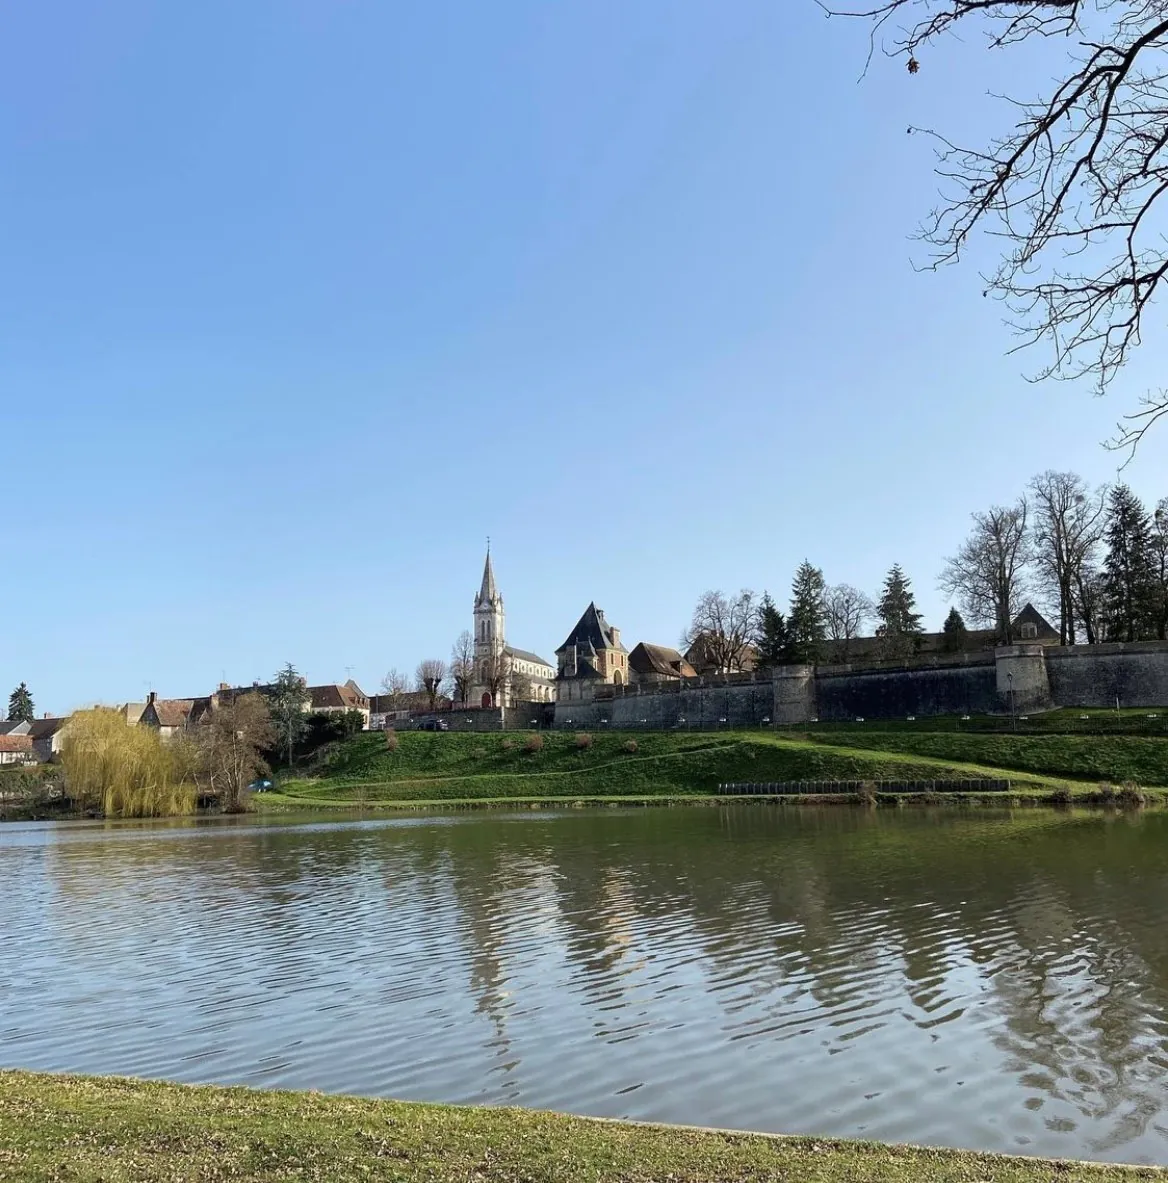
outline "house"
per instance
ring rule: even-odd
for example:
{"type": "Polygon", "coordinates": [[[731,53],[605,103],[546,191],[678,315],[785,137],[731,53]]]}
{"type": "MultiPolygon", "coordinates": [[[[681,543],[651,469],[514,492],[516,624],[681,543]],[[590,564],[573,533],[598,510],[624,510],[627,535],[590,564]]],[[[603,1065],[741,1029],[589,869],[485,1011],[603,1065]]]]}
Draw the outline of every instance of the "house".
{"type": "Polygon", "coordinates": [[[201,721],[213,708],[212,696],[181,699],[161,699],[151,690],[139,721],[140,725],[156,728],[163,739],[168,739],[201,721]]]}
{"type": "Polygon", "coordinates": [[[679,681],[683,678],[696,676],[696,671],[679,651],[668,647],[641,642],[628,655],[628,667],[632,683],[647,685],[679,681]]]}
{"type": "Polygon", "coordinates": [[[26,736],[30,734],[32,724],[28,721],[23,720],[15,721],[0,721],[0,736],[5,735],[11,735],[26,736]]]}
{"type": "Polygon", "coordinates": [[[46,716],[32,722],[29,733],[37,760],[45,763],[50,762],[58,756],[66,734],[69,717],[54,717],[46,716]]]}
{"type": "Polygon", "coordinates": [[[556,677],[556,697],[558,702],[587,701],[592,699],[597,686],[606,684],[623,685],[629,682],[628,652],[621,642],[619,629],[607,622],[603,613],[592,601],[557,652],[558,670],[556,677]]]}
{"type": "Polygon", "coordinates": [[[722,674],[743,672],[747,673],[754,670],[757,662],[757,650],[752,644],[743,644],[735,660],[728,664],[714,651],[708,634],[700,634],[686,651],[684,658],[699,675],[722,674]]]}
{"type": "MultiPolygon", "coordinates": [[[[902,660],[951,652],[949,638],[942,632],[924,632],[901,640],[905,652],[891,651],[883,636],[854,637],[847,641],[826,640],[823,644],[823,664],[860,663],[894,659],[902,660]]],[[[1015,644],[1059,645],[1060,641],[1059,631],[1028,601],[1012,621],[1011,630],[1015,644]]],[[[971,653],[991,650],[1001,644],[996,629],[969,629],[960,648],[961,652],[971,653]]]]}
{"type": "Polygon", "coordinates": [[[306,688],[309,698],[308,708],[311,713],[326,714],[341,714],[351,711],[359,711],[363,720],[363,729],[369,730],[371,713],[370,700],[353,680],[349,679],[344,685],[332,684],[306,688]]]}
{"type": "Polygon", "coordinates": [[[27,733],[18,733],[14,731],[4,734],[0,734],[0,766],[13,765],[34,764],[37,760],[31,735],[27,733]]]}
{"type": "Polygon", "coordinates": [[[116,708],[117,713],[123,716],[128,726],[132,726],[136,725],[140,722],[146,707],[145,701],[140,703],[130,702],[123,704],[116,708]]]}

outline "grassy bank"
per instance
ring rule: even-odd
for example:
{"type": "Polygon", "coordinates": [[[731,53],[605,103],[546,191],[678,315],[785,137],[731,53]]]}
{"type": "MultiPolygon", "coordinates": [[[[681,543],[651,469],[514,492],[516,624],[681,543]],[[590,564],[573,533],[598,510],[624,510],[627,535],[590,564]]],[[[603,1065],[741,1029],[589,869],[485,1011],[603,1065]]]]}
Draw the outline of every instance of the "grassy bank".
{"type": "MultiPolygon", "coordinates": [[[[323,755],[310,777],[282,782],[280,793],[260,799],[266,807],[390,806],[484,802],[685,798],[696,799],[710,797],[721,782],[744,781],[938,779],[1009,776],[1015,793],[1042,800],[1069,793],[1084,799],[1096,791],[1100,777],[1082,780],[1050,774],[1039,767],[1020,769],[993,763],[991,748],[976,748],[977,740],[991,744],[1001,738],[993,735],[970,737],[976,744],[961,754],[918,752],[883,733],[791,736],[758,731],[730,733],[618,733],[593,735],[584,747],[573,733],[542,733],[531,751],[527,746],[531,734],[404,733],[397,737],[397,750],[389,750],[382,735],[360,735],[323,755]]],[[[906,735],[915,740],[947,739],[947,735],[906,735]]],[[[1142,784],[1168,784],[1167,769],[1162,777],[1142,784]]],[[[1119,738],[1114,743],[1160,742],[1119,738]]]]}
{"type": "Polygon", "coordinates": [[[828,1183],[975,1183],[1036,1183],[1054,1178],[1101,1182],[1168,1178],[1165,1171],[1075,1164],[804,1138],[776,1138],[594,1121],[538,1112],[441,1107],[311,1094],[194,1087],[113,1079],[57,1077],[0,1071],[0,1179],[102,1181],[309,1179],[342,1183],[352,1180],[506,1183],[582,1180],[604,1183],[778,1181],[828,1183]]]}

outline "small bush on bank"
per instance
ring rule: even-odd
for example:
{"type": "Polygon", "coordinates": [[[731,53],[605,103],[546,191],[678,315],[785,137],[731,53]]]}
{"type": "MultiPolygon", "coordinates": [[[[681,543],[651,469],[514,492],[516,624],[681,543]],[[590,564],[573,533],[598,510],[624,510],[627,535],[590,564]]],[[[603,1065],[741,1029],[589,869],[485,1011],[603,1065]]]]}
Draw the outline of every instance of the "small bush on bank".
{"type": "Polygon", "coordinates": [[[930,790],[921,793],[921,799],[924,804],[931,805],[938,805],[942,803],[942,799],[941,795],[934,791],[930,790]]]}
{"type": "Polygon", "coordinates": [[[533,754],[541,752],[544,748],[544,740],[542,735],[537,733],[529,736],[526,741],[525,746],[526,751],[533,754]]]}
{"type": "Polygon", "coordinates": [[[1117,802],[1123,809],[1140,809],[1146,804],[1146,798],[1140,787],[1133,782],[1129,781],[1123,785],[1117,796],[1117,802]]]}
{"type": "Polygon", "coordinates": [[[634,739],[630,739],[624,743],[623,747],[624,751],[630,754],[635,754],[638,750],[638,742],[634,739]]]}
{"type": "Polygon", "coordinates": [[[511,751],[514,747],[514,742],[510,737],[503,739],[501,747],[503,751],[511,751]]]}
{"type": "Polygon", "coordinates": [[[877,803],[877,796],[875,787],[872,782],[863,782],[860,786],[856,794],[857,802],[866,806],[875,806],[877,803]]]}
{"type": "Polygon", "coordinates": [[[1066,807],[1070,805],[1072,801],[1072,797],[1071,790],[1065,786],[1055,789],[1051,795],[1051,803],[1059,807],[1066,807]]]}
{"type": "Polygon", "coordinates": [[[575,738],[575,746],[579,749],[586,750],[592,747],[593,743],[593,736],[588,733],[578,733],[575,738]]]}
{"type": "Polygon", "coordinates": [[[1110,784],[1105,782],[1099,785],[1097,796],[1100,801],[1105,804],[1109,804],[1114,803],[1116,795],[1114,787],[1110,784]]]}
{"type": "Polygon", "coordinates": [[[385,749],[390,752],[397,751],[399,744],[399,739],[395,730],[391,728],[385,732],[385,749]]]}

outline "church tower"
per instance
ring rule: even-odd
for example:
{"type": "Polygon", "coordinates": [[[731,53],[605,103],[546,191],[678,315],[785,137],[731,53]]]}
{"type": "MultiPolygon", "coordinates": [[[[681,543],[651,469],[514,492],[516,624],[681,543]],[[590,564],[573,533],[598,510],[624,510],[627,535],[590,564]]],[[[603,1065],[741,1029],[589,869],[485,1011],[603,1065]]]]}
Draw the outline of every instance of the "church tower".
{"type": "Polygon", "coordinates": [[[474,647],[476,666],[481,666],[482,660],[499,655],[505,646],[505,624],[503,600],[497,588],[488,544],[481,586],[474,602],[474,647]]]}

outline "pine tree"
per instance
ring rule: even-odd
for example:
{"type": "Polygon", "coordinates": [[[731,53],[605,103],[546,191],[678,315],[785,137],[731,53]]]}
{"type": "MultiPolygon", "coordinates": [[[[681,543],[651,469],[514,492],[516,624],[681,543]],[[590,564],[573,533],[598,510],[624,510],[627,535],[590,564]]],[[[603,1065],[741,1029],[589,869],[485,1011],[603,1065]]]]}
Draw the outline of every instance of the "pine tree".
{"type": "Polygon", "coordinates": [[[759,609],[758,633],[755,642],[757,652],[756,665],[759,669],[771,669],[781,664],[786,660],[787,643],[787,625],[783,616],[768,593],[764,593],[759,609]]]}
{"type": "Polygon", "coordinates": [[[10,695],[7,718],[7,722],[25,722],[32,723],[35,718],[35,709],[32,697],[25,682],[21,682],[19,686],[10,695]]]}
{"type": "Polygon", "coordinates": [[[824,602],[825,582],[822,572],[805,560],[798,568],[792,586],[792,598],[786,623],[787,633],[786,660],[793,664],[814,664],[820,660],[826,633],[824,602]]]}
{"type": "Polygon", "coordinates": [[[1114,641],[1136,641],[1154,632],[1154,576],[1150,517],[1138,497],[1127,485],[1119,484],[1113,489],[1109,499],[1105,539],[1108,550],[1103,573],[1103,610],[1108,639],[1114,641]]]}
{"type": "Polygon", "coordinates": [[[309,698],[307,694],[305,681],[291,663],[287,663],[277,675],[268,692],[269,708],[278,735],[282,741],[288,765],[292,767],[295,744],[305,730],[305,718],[309,698]]]}
{"type": "Polygon", "coordinates": [[[960,652],[964,651],[967,641],[968,632],[963,617],[956,607],[952,607],[943,624],[943,649],[947,652],[960,652]]]}
{"type": "Polygon", "coordinates": [[[904,656],[913,651],[919,644],[919,637],[922,632],[921,614],[915,611],[915,596],[911,589],[911,582],[905,575],[899,564],[894,564],[887,574],[877,608],[878,624],[877,635],[882,638],[884,653],[889,656],[904,656]]]}

